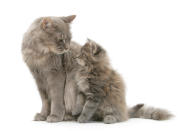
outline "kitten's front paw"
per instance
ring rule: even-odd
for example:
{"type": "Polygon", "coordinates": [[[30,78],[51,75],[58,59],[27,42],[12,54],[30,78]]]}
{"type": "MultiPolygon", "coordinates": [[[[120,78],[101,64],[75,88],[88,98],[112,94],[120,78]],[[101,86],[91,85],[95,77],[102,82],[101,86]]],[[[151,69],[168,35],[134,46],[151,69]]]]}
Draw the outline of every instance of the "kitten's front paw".
{"type": "Polygon", "coordinates": [[[42,115],[41,113],[37,113],[34,118],[34,121],[45,121],[46,120],[46,116],[42,115]]]}
{"type": "Polygon", "coordinates": [[[88,121],[85,116],[83,116],[81,115],[78,119],[77,121],[80,123],[84,123],[88,122],[88,121]]]}
{"type": "Polygon", "coordinates": [[[63,121],[63,117],[54,115],[50,115],[48,116],[46,121],[51,123],[55,122],[59,122],[63,121]]]}

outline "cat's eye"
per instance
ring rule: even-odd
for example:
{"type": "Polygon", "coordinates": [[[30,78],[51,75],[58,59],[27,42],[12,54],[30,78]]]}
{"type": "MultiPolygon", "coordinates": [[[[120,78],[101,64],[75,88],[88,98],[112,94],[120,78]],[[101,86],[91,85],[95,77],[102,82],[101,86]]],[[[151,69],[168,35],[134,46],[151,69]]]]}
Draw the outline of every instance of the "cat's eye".
{"type": "Polygon", "coordinates": [[[63,43],[63,39],[58,39],[57,42],[62,43],[63,43]]]}
{"type": "Polygon", "coordinates": [[[66,40],[64,39],[58,39],[57,42],[60,43],[66,43],[66,40]]]}

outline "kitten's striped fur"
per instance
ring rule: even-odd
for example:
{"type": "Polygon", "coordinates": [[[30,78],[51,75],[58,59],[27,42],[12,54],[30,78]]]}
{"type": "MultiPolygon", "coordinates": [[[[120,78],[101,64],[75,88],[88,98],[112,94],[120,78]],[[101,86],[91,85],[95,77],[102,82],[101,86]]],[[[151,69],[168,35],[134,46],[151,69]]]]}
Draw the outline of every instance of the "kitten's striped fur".
{"type": "Polygon", "coordinates": [[[77,115],[81,113],[78,119],[79,122],[86,122],[90,120],[101,120],[105,123],[113,123],[118,122],[125,121],[129,118],[144,118],[158,120],[163,120],[168,119],[171,115],[167,111],[160,109],[148,107],[150,108],[146,108],[143,104],[139,104],[133,107],[128,109],[126,104],[125,97],[125,88],[122,79],[118,73],[110,66],[106,51],[99,45],[93,41],[88,40],[86,44],[81,48],[81,52],[77,59],[77,61],[80,66],[80,68],[77,74],[76,78],[78,86],[78,92],[76,106],[74,112],[73,110],[73,115],[77,115]]]}

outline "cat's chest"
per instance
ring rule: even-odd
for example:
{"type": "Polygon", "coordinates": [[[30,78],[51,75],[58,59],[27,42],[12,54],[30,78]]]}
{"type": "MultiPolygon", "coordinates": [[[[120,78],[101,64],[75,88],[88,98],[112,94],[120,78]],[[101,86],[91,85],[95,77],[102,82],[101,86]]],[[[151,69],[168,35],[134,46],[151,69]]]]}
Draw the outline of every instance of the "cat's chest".
{"type": "Polygon", "coordinates": [[[72,71],[68,73],[67,72],[65,87],[64,99],[66,111],[67,113],[71,113],[73,108],[74,108],[76,101],[77,87],[75,79],[75,72],[74,70],[72,71]]]}

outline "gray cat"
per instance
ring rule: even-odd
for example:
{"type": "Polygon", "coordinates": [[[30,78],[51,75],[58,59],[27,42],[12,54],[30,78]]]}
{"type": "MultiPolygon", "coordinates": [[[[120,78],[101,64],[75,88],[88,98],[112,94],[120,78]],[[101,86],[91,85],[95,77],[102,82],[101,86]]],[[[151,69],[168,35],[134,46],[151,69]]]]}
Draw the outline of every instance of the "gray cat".
{"type": "Polygon", "coordinates": [[[139,104],[133,107],[128,109],[126,104],[125,97],[125,89],[123,81],[118,73],[111,68],[113,67],[110,66],[106,51],[99,45],[93,41],[88,40],[86,44],[82,47],[79,55],[76,59],[78,64],[80,65],[76,76],[77,86],[78,84],[77,91],[78,89],[76,105],[72,113],[74,115],[80,115],[78,119],[79,122],[87,122],[90,120],[100,120],[107,124],[125,121],[129,118],[136,117],[141,117],[149,119],[162,120],[168,119],[171,115],[166,111],[161,109],[149,108],[145,108],[143,104],[139,104]]]}
{"type": "Polygon", "coordinates": [[[35,20],[24,35],[22,46],[22,52],[25,63],[26,63],[35,79],[42,101],[42,108],[41,112],[35,115],[35,120],[38,121],[58,122],[64,120],[72,120],[75,118],[71,116],[71,112],[74,105],[75,99],[75,90],[74,85],[76,85],[72,79],[74,74],[74,68],[76,67],[74,59],[71,58],[79,52],[80,47],[77,43],[71,42],[71,37],[70,28],[69,24],[75,19],[75,15],[66,17],[42,17],[35,20]]]}

